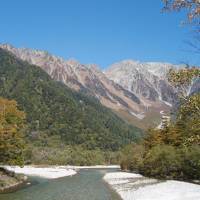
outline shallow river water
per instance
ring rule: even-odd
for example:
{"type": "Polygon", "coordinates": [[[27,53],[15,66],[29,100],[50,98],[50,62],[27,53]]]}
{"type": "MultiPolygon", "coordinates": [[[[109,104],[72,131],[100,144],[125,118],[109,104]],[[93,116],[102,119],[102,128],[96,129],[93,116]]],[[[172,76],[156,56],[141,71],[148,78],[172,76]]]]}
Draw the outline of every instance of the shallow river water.
{"type": "Polygon", "coordinates": [[[78,172],[78,174],[71,177],[64,177],[59,179],[49,180],[36,177],[30,178],[31,185],[20,189],[20,190],[11,193],[5,194],[0,194],[0,200],[121,200],[119,196],[112,190],[110,188],[102,179],[106,172],[110,172],[117,171],[114,169],[83,169],[78,172]]]}

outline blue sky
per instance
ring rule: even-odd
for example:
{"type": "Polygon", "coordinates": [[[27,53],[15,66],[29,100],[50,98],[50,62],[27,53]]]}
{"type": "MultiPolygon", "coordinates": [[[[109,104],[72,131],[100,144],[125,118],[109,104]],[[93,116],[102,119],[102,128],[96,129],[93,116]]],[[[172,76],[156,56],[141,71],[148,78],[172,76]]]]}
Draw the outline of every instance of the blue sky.
{"type": "Polygon", "coordinates": [[[1,2],[0,23],[0,42],[12,44],[17,47],[26,47],[44,50],[67,59],[74,58],[83,63],[95,63],[104,68],[115,62],[125,59],[131,59],[143,61],[161,61],[175,63],[179,63],[186,62],[190,64],[200,64],[199,56],[186,52],[190,48],[183,42],[191,37],[191,30],[187,27],[183,27],[179,24],[185,17],[184,13],[161,13],[162,4],[161,0],[65,0],[7,0],[1,2]]]}

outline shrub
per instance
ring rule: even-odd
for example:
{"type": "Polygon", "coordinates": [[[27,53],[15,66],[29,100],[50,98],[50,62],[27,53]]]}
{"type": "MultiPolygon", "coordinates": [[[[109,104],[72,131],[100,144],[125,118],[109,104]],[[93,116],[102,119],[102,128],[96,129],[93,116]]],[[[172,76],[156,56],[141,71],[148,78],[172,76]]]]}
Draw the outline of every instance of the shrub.
{"type": "Polygon", "coordinates": [[[161,178],[175,178],[180,177],[182,176],[181,167],[181,156],[177,149],[175,147],[167,145],[158,145],[149,150],[144,159],[144,162],[142,167],[142,171],[144,175],[152,177],[161,178]]]}
{"type": "Polygon", "coordinates": [[[184,178],[187,179],[195,179],[200,180],[200,146],[198,145],[190,147],[182,149],[181,148],[182,159],[183,157],[182,165],[182,169],[184,174],[184,178]]]}
{"type": "Polygon", "coordinates": [[[120,164],[122,170],[139,171],[143,163],[144,147],[141,145],[135,144],[131,144],[133,145],[127,145],[122,151],[122,158],[120,164]]]}

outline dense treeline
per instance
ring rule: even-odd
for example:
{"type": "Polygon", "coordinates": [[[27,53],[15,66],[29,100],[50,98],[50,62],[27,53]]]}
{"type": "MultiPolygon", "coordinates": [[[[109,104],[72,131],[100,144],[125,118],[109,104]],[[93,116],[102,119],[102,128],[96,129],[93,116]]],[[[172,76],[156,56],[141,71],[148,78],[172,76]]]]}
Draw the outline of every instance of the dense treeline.
{"type": "Polygon", "coordinates": [[[59,148],[64,145],[78,145],[85,149],[92,150],[97,149],[115,151],[124,145],[138,140],[141,136],[141,130],[127,124],[108,109],[104,107],[95,99],[73,91],[61,83],[53,81],[45,72],[38,67],[29,64],[18,59],[14,56],[6,51],[0,49],[0,96],[10,99],[16,100],[19,106],[19,109],[25,111],[28,124],[26,138],[37,146],[44,147],[48,147],[51,138],[57,137],[59,141],[57,147],[59,148]]]}
{"type": "Polygon", "coordinates": [[[74,146],[54,147],[55,148],[49,147],[41,147],[29,146],[25,151],[24,158],[25,156],[25,164],[33,164],[44,165],[44,164],[51,165],[75,165],[84,166],[97,165],[101,165],[118,164],[120,161],[121,157],[121,153],[118,151],[113,152],[109,151],[104,151],[99,149],[93,150],[89,150],[84,148],[80,146],[74,146]]]}
{"type": "Polygon", "coordinates": [[[170,81],[175,84],[178,89],[183,91],[179,93],[180,95],[180,104],[176,116],[175,121],[171,121],[170,125],[166,124],[161,130],[157,129],[149,130],[146,137],[141,145],[135,145],[126,147],[123,151],[123,157],[121,164],[122,169],[128,169],[134,171],[138,171],[147,176],[161,178],[167,178],[193,180],[200,180],[200,92],[187,96],[187,94],[184,90],[190,86],[191,82],[200,77],[200,72],[199,68],[189,68],[170,72],[170,81]]]}

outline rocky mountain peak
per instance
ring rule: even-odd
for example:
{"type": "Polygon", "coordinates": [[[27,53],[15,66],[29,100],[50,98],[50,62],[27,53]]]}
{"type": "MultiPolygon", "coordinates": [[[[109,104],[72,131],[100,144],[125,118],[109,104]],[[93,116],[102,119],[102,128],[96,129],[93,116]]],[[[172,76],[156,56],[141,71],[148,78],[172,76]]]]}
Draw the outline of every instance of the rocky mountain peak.
{"type": "Polygon", "coordinates": [[[176,94],[174,88],[168,83],[167,78],[167,74],[170,69],[175,67],[174,65],[167,63],[162,63],[154,62],[144,63],[137,61],[126,60],[121,62],[114,64],[108,68],[105,73],[108,78],[119,84],[126,89],[134,93],[139,96],[141,96],[151,101],[156,101],[158,100],[168,104],[168,105],[173,104],[176,98],[176,94]]]}
{"type": "Polygon", "coordinates": [[[72,58],[70,59],[69,59],[65,61],[66,63],[67,64],[71,66],[71,67],[80,65],[80,62],[77,60],[73,58],[72,58]]]}
{"type": "Polygon", "coordinates": [[[160,109],[163,109],[163,106],[168,108],[169,105],[173,103],[176,98],[174,90],[167,81],[165,75],[167,72],[173,65],[166,63],[144,63],[132,60],[125,60],[114,64],[104,72],[101,71],[100,67],[94,64],[85,65],[74,59],[65,60],[59,57],[52,55],[46,51],[35,50],[24,48],[16,48],[7,44],[0,45],[0,47],[9,51],[19,58],[40,67],[50,75],[54,80],[62,82],[71,88],[86,93],[95,97],[104,105],[112,109],[129,120],[131,118],[141,120],[150,114],[147,113],[155,110],[160,117],[160,109]]]}

